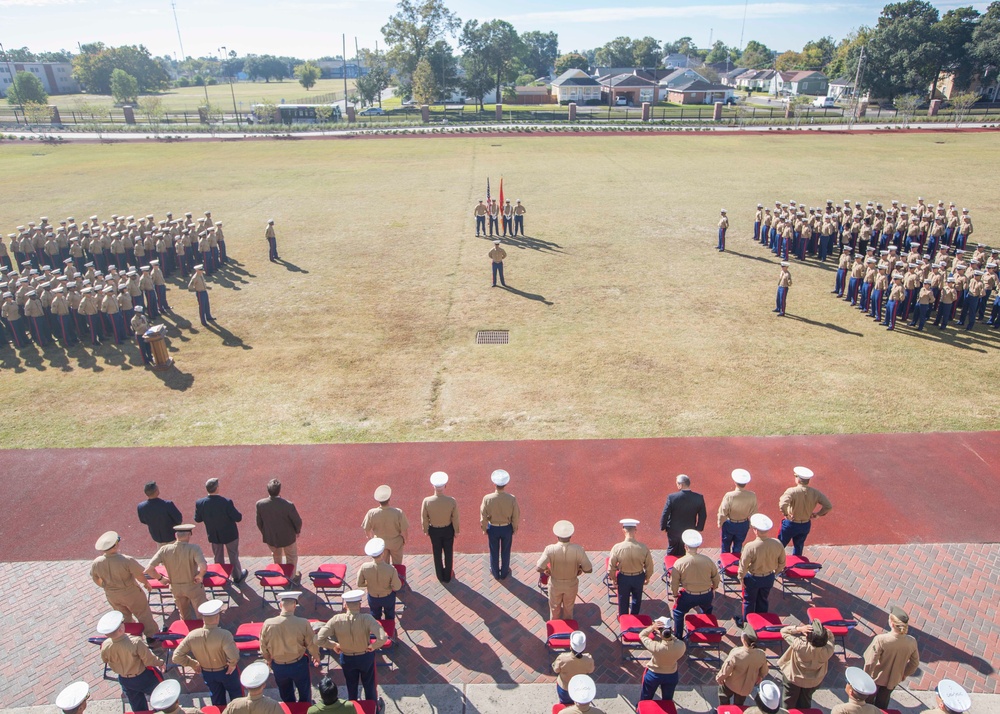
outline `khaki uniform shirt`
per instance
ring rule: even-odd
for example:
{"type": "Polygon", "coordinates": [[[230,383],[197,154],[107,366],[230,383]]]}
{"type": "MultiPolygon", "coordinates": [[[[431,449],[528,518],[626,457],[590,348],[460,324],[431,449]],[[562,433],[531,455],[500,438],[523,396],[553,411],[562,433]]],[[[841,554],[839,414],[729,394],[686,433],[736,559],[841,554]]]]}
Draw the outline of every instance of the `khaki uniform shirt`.
{"type": "Polygon", "coordinates": [[[792,278],[789,271],[784,270],[779,274],[779,279],[778,286],[787,288],[791,286],[792,282],[792,278]]]}
{"type": "Polygon", "coordinates": [[[544,549],[536,565],[539,570],[548,570],[553,581],[575,581],[581,573],[590,573],[593,569],[592,564],[583,548],[579,544],[559,542],[548,546],[544,549]]]}
{"type": "Polygon", "coordinates": [[[349,655],[363,654],[370,646],[373,651],[379,649],[385,642],[387,638],[382,626],[369,613],[360,613],[359,608],[353,603],[348,605],[348,610],[332,617],[320,630],[318,636],[319,646],[332,649],[335,645],[339,645],[343,653],[349,655]],[[376,636],[373,643],[370,639],[372,635],[376,636]]]}
{"type": "Polygon", "coordinates": [[[817,504],[823,506],[816,516],[823,516],[832,509],[832,505],[825,495],[811,486],[796,485],[787,489],[779,499],[779,509],[785,517],[794,522],[806,522],[810,520],[817,504]]]}
{"type": "Polygon", "coordinates": [[[644,544],[635,540],[627,539],[614,545],[610,553],[609,570],[613,577],[615,572],[619,571],[626,575],[645,574],[645,583],[649,584],[655,572],[655,567],[650,549],[644,544]]]}
{"type": "Polygon", "coordinates": [[[118,553],[110,555],[102,554],[93,561],[91,569],[91,576],[95,583],[107,591],[120,592],[140,589],[138,582],[145,582],[144,569],[135,559],[118,553]]]}
{"type": "Polygon", "coordinates": [[[357,589],[368,589],[368,594],[373,597],[384,597],[401,589],[402,585],[397,570],[391,565],[383,561],[369,561],[360,567],[357,579],[357,589]]]}
{"type": "Polygon", "coordinates": [[[831,710],[831,714],[881,714],[883,711],[871,704],[866,703],[866,701],[857,699],[850,697],[848,702],[837,705],[831,710]]]}
{"type": "Polygon", "coordinates": [[[652,657],[648,665],[648,669],[654,672],[662,674],[670,674],[677,671],[677,662],[685,654],[686,646],[683,641],[672,637],[667,640],[660,638],[653,639],[651,634],[656,628],[652,625],[642,630],[639,635],[642,646],[651,653],[652,657]]]}
{"type": "Polygon", "coordinates": [[[764,538],[758,537],[744,545],[739,562],[738,579],[742,580],[747,573],[756,576],[765,576],[782,571],[785,567],[786,555],[785,550],[780,541],[775,538],[764,538]]]}
{"type": "Polygon", "coordinates": [[[722,217],[719,221],[718,226],[721,229],[727,229],[729,225],[729,221],[726,217],[722,217]]]}
{"type": "Polygon", "coordinates": [[[594,672],[595,666],[592,654],[586,653],[579,656],[573,652],[565,652],[560,654],[552,664],[552,670],[557,676],[557,683],[563,690],[568,690],[569,682],[573,676],[580,674],[588,675],[594,672]]]}
{"type": "Polygon", "coordinates": [[[519,508],[515,497],[505,491],[487,494],[484,498],[481,505],[481,528],[485,533],[488,524],[500,526],[511,525],[514,533],[517,531],[520,517],[519,508]]]}
{"type": "Polygon", "coordinates": [[[477,216],[483,216],[487,215],[488,210],[485,204],[480,203],[476,206],[473,213],[477,216]]]}
{"type": "Polygon", "coordinates": [[[717,522],[720,528],[726,520],[736,523],[746,521],[752,515],[757,512],[757,499],[754,492],[743,489],[734,489],[724,495],[719,507],[717,522]]]}
{"type": "Polygon", "coordinates": [[[523,215],[527,212],[524,206],[520,204],[519,204],[514,207],[514,215],[523,215]]]}
{"type": "Polygon", "coordinates": [[[283,613],[275,617],[265,620],[260,632],[260,654],[266,660],[272,660],[279,664],[289,664],[299,661],[307,652],[312,659],[320,657],[316,636],[308,620],[291,614],[283,613]]]}
{"type": "Polygon", "coordinates": [[[183,666],[191,666],[197,663],[203,670],[218,671],[237,666],[240,655],[232,633],[217,626],[205,626],[191,631],[176,648],[172,657],[174,663],[183,666]]]}
{"type": "Polygon", "coordinates": [[[690,553],[677,560],[671,572],[670,581],[671,592],[675,599],[681,587],[691,594],[700,594],[717,589],[720,583],[720,579],[718,566],[708,557],[700,553],[690,553]]]}
{"type": "Polygon", "coordinates": [[[827,644],[820,649],[811,645],[804,635],[796,634],[794,626],[786,626],[781,631],[782,636],[788,647],[778,661],[778,666],[783,675],[793,684],[805,688],[820,687],[827,673],[829,660],[834,654],[834,637],[829,634],[827,644]]]}
{"type": "Polygon", "coordinates": [[[146,569],[151,569],[160,564],[165,566],[171,585],[186,585],[194,583],[194,579],[200,570],[203,575],[207,568],[207,563],[200,547],[193,544],[176,541],[161,546],[149,563],[146,569]]]}
{"type": "Polygon", "coordinates": [[[744,697],[748,696],[756,685],[767,675],[769,667],[766,654],[762,649],[740,646],[731,650],[721,667],[716,681],[738,695],[744,697]]]}
{"type": "Polygon", "coordinates": [[[188,289],[190,291],[200,292],[208,289],[203,275],[196,272],[189,282],[188,289]]]}
{"type": "Polygon", "coordinates": [[[427,533],[429,527],[442,528],[450,525],[454,527],[455,534],[459,534],[459,516],[456,498],[436,494],[423,500],[421,510],[421,520],[423,532],[427,533]]]}
{"type": "Polygon", "coordinates": [[[400,509],[389,506],[379,506],[368,511],[363,520],[362,527],[366,532],[371,531],[375,537],[382,538],[385,542],[386,550],[396,550],[403,546],[408,528],[408,521],[400,509]]]}
{"type": "Polygon", "coordinates": [[[920,663],[917,642],[912,636],[890,631],[876,636],[864,653],[864,669],[875,681],[877,685],[893,689],[905,678],[915,673],[920,663]]]}
{"type": "Polygon", "coordinates": [[[488,256],[492,259],[493,262],[498,263],[502,262],[506,258],[507,254],[501,247],[495,247],[489,252],[488,256]]]}
{"type": "Polygon", "coordinates": [[[117,639],[108,638],[101,645],[101,659],[117,675],[127,677],[136,677],[149,667],[163,667],[165,662],[152,653],[142,637],[125,634],[117,639]]]}
{"type": "Polygon", "coordinates": [[[285,714],[279,703],[261,694],[256,696],[249,696],[233,699],[224,710],[226,714],[285,714]]]}

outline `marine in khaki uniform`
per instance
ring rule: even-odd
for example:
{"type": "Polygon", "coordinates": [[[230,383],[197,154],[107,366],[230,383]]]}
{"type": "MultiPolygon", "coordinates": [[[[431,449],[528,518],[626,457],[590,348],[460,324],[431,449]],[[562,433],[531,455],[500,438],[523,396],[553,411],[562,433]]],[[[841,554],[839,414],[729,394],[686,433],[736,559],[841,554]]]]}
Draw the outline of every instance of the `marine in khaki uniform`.
{"type": "Polygon", "coordinates": [[[568,714],[604,714],[604,712],[591,704],[596,696],[596,684],[588,674],[579,674],[570,679],[568,687],[568,694],[573,703],[569,706],[565,707],[562,711],[568,714]]]}
{"type": "Polygon", "coordinates": [[[743,584],[743,598],[742,617],[738,619],[738,624],[744,625],[748,613],[768,613],[768,598],[774,583],[776,574],[784,570],[786,561],[785,550],[780,541],[768,535],[773,528],[773,521],[764,514],[756,513],[749,519],[755,538],[745,545],[740,558],[737,577],[743,584]]]}
{"type": "Polygon", "coordinates": [[[749,517],[757,512],[757,498],[754,492],[747,490],[746,486],[751,481],[751,474],[745,469],[736,469],[731,472],[731,477],[736,487],[724,495],[720,504],[717,515],[717,523],[721,532],[721,552],[739,555],[742,551],[742,547],[749,531],[749,517]]]}
{"type": "Polygon", "coordinates": [[[972,703],[969,694],[957,683],[952,680],[942,679],[936,687],[936,708],[926,710],[921,714],[961,714],[971,709],[972,703]]]}
{"type": "Polygon", "coordinates": [[[650,548],[636,539],[636,530],[640,522],[635,519],[626,518],[620,521],[624,534],[624,540],[616,544],[611,550],[608,562],[608,580],[617,592],[619,615],[627,614],[636,615],[640,614],[644,586],[650,582],[656,572],[650,548]]]}
{"type": "Polygon", "coordinates": [[[60,691],[55,700],[55,707],[65,714],[84,714],[87,707],[87,700],[89,699],[90,691],[89,685],[83,681],[77,681],[69,685],[60,691]]]}
{"type": "Polygon", "coordinates": [[[181,683],[174,679],[167,679],[159,683],[150,696],[150,705],[153,711],[168,714],[200,714],[201,710],[195,707],[185,708],[178,705],[181,692],[181,683]]]}
{"type": "Polygon", "coordinates": [[[835,644],[833,635],[817,618],[809,624],[798,626],[787,626],[782,628],[781,634],[787,648],[777,662],[783,678],[784,707],[788,709],[808,709],[812,707],[812,695],[822,684],[828,670],[828,664],[834,653],[835,644]]]}
{"type": "Polygon", "coordinates": [[[365,547],[365,554],[372,559],[360,567],[357,578],[357,588],[367,590],[370,613],[378,620],[395,620],[396,593],[403,587],[396,569],[386,561],[386,553],[384,540],[376,537],[369,540],[365,547]]]}
{"type": "Polygon", "coordinates": [[[280,260],[276,245],[276,235],[274,227],[274,220],[272,219],[268,221],[265,231],[265,237],[269,246],[269,259],[271,263],[280,260]]]}
{"type": "Polygon", "coordinates": [[[169,585],[177,607],[182,619],[196,619],[196,609],[207,600],[202,582],[207,569],[207,563],[200,547],[189,542],[195,525],[191,524],[181,524],[173,528],[176,540],[159,548],[145,569],[145,575],[150,578],[165,580],[169,585]],[[156,573],[156,566],[163,564],[167,572],[166,578],[156,573]]]}
{"type": "Polygon", "coordinates": [[[876,685],[870,676],[862,670],[856,667],[848,667],[845,672],[846,680],[845,691],[849,700],[832,708],[831,714],[881,714],[881,710],[866,701],[866,700],[875,694],[876,685]]]}
{"type": "Polygon", "coordinates": [[[724,705],[734,704],[742,707],[754,688],[767,676],[769,666],[765,652],[758,648],[758,635],[749,625],[745,625],[741,634],[741,646],[732,649],[722,664],[716,678],[720,703],[724,705]]]}
{"type": "Polygon", "coordinates": [[[703,540],[701,533],[693,529],[687,529],[681,535],[687,553],[676,561],[670,575],[670,588],[674,603],[672,612],[675,638],[683,639],[685,627],[684,618],[688,611],[696,607],[706,614],[712,614],[715,591],[721,585],[718,565],[706,556],[698,552],[703,540]]]}
{"type": "Polygon", "coordinates": [[[486,223],[486,218],[489,210],[483,200],[479,200],[478,204],[474,209],[474,213],[476,224],[476,237],[480,236],[480,230],[484,236],[487,230],[486,223]]]}
{"type": "Polygon", "coordinates": [[[424,499],[421,506],[421,523],[423,531],[430,538],[436,575],[438,580],[443,583],[450,582],[453,572],[453,551],[454,539],[459,533],[460,526],[457,500],[443,494],[449,478],[447,473],[439,471],[431,474],[430,481],[435,494],[424,499]]]}
{"type": "Polygon", "coordinates": [[[758,688],[757,692],[754,696],[754,705],[744,710],[744,714],[788,714],[788,710],[782,707],[782,697],[781,688],[774,682],[770,680],[764,680],[758,688]]]}
{"type": "Polygon", "coordinates": [[[294,615],[301,592],[295,591],[286,591],[278,594],[281,613],[277,616],[264,621],[260,635],[260,655],[272,669],[282,702],[291,703],[296,702],[296,689],[299,702],[311,702],[311,689],[309,663],[310,658],[314,666],[319,666],[319,649],[316,636],[308,619],[294,615]]]}
{"type": "Polygon", "coordinates": [[[506,252],[500,246],[500,239],[493,240],[494,246],[488,254],[488,256],[491,260],[492,268],[492,287],[496,287],[498,277],[502,286],[506,288],[503,266],[503,261],[507,256],[506,252]]]}
{"type": "Polygon", "coordinates": [[[536,571],[549,576],[548,595],[550,610],[550,619],[572,619],[579,586],[579,575],[593,572],[592,564],[582,547],[569,541],[575,530],[572,523],[562,519],[553,526],[553,533],[559,541],[545,548],[536,564],[536,571]]]}
{"type": "Polygon", "coordinates": [[[483,497],[480,510],[480,522],[481,530],[488,535],[491,573],[495,579],[502,580],[510,575],[510,554],[513,536],[518,529],[520,517],[519,507],[515,497],[505,491],[510,479],[509,473],[501,468],[491,473],[491,480],[495,487],[495,491],[483,497]]]}
{"type": "Polygon", "coordinates": [[[374,498],[380,505],[368,511],[363,520],[362,528],[369,539],[377,537],[382,539],[385,543],[385,548],[389,555],[389,559],[392,564],[402,564],[403,550],[408,533],[409,524],[405,515],[400,509],[389,506],[392,492],[390,486],[382,485],[375,490],[374,498]]]}
{"type": "Polygon", "coordinates": [[[571,651],[560,653],[552,665],[552,669],[557,678],[556,683],[556,689],[559,702],[565,705],[574,703],[569,694],[569,683],[575,675],[582,674],[588,675],[593,673],[595,666],[592,655],[584,652],[586,648],[586,634],[581,631],[573,631],[570,636],[570,645],[571,651]]]}
{"type": "Polygon", "coordinates": [[[196,673],[200,673],[210,693],[213,706],[224,708],[228,701],[237,699],[242,695],[237,668],[240,654],[231,632],[219,627],[220,617],[224,604],[219,600],[210,600],[199,607],[198,612],[203,621],[203,626],[190,631],[177,646],[172,657],[174,664],[184,667],[191,667],[196,673]]]}
{"type": "Polygon", "coordinates": [[[779,316],[785,316],[788,292],[792,284],[792,277],[789,271],[789,263],[786,261],[781,261],[781,270],[777,285],[776,302],[776,306],[773,311],[779,316]]]}
{"type": "Polygon", "coordinates": [[[148,638],[160,631],[151,613],[144,589],[149,589],[142,567],[136,560],[119,552],[120,537],[115,531],[108,531],[97,540],[95,547],[101,554],[92,562],[90,574],[95,584],[104,589],[106,598],[113,609],[123,614],[126,622],[133,622],[137,620],[143,624],[143,633],[148,638]]]}
{"type": "Polygon", "coordinates": [[[270,671],[266,663],[257,661],[247,666],[243,671],[240,677],[240,682],[247,691],[247,695],[231,701],[225,710],[225,714],[285,714],[279,703],[263,695],[270,671]]]}
{"type": "Polygon", "coordinates": [[[673,701],[673,695],[679,679],[677,664],[687,650],[684,641],[674,638],[669,618],[660,617],[639,633],[640,643],[652,655],[643,677],[639,701],[652,700],[659,688],[663,700],[673,701]]]}
{"type": "Polygon", "coordinates": [[[825,516],[833,509],[832,504],[826,496],[817,489],[809,485],[814,474],[809,468],[798,466],[793,469],[796,481],[796,485],[787,489],[779,499],[779,509],[784,517],[781,524],[779,539],[783,546],[787,546],[789,542],[793,542],[793,554],[799,556],[803,555],[805,541],[811,529],[812,519],[825,516]],[[816,511],[818,505],[820,510],[816,511]]]}
{"type": "Polygon", "coordinates": [[[125,632],[123,615],[116,610],[103,615],[97,626],[98,633],[107,637],[101,645],[101,661],[118,676],[118,680],[125,696],[134,712],[148,711],[146,698],[163,678],[157,668],[164,667],[164,661],[152,653],[142,637],[130,635],[125,632]]]}
{"type": "Polygon", "coordinates": [[[388,637],[381,626],[369,613],[360,613],[360,603],[365,593],[360,590],[352,590],[343,595],[345,611],[333,616],[318,632],[318,643],[320,647],[331,649],[338,655],[344,675],[348,700],[358,701],[359,681],[363,688],[366,700],[372,701],[376,700],[375,666],[374,651],[382,647],[388,637]]]}
{"type": "Polygon", "coordinates": [[[720,212],[720,218],[718,222],[718,241],[717,250],[720,252],[724,252],[726,243],[726,234],[729,224],[729,222],[726,209],[722,209],[720,212]]]}
{"type": "Polygon", "coordinates": [[[517,236],[519,230],[521,236],[524,237],[524,217],[526,209],[519,198],[513,210],[513,236],[517,236]]]}
{"type": "Polygon", "coordinates": [[[876,636],[864,652],[864,671],[873,679],[877,689],[867,700],[880,709],[888,709],[892,692],[904,679],[914,674],[919,667],[920,662],[917,640],[908,634],[909,622],[908,614],[899,607],[894,606],[890,608],[889,621],[889,631],[876,636]]]}

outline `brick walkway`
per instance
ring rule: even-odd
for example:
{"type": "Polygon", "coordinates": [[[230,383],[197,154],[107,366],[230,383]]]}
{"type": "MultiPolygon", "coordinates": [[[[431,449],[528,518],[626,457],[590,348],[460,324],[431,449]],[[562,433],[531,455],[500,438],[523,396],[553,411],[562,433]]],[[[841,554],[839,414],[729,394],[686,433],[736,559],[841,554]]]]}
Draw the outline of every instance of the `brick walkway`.
{"type": "MultiPolygon", "coordinates": [[[[862,624],[846,638],[850,664],[857,664],[873,633],[883,631],[888,604],[900,604],[908,608],[924,665],[906,685],[912,689],[931,689],[940,678],[948,676],[975,692],[1000,693],[1000,680],[996,672],[1000,627],[995,608],[1000,596],[1000,544],[922,545],[898,546],[818,546],[810,550],[811,557],[825,564],[816,587],[815,604],[836,607],[862,624]]],[[[378,669],[382,684],[550,683],[549,666],[553,656],[541,644],[547,603],[535,585],[534,554],[516,555],[513,578],[499,584],[489,576],[484,555],[458,555],[457,579],[446,588],[436,582],[428,556],[408,557],[410,590],[403,593],[397,648],[389,655],[396,667],[378,669]]],[[[51,702],[52,693],[76,677],[95,683],[94,699],[111,699],[119,695],[117,684],[100,680],[101,668],[96,647],[85,642],[107,605],[88,579],[86,561],[0,563],[0,589],[5,607],[0,622],[0,707],[25,706],[51,702]]],[[[588,635],[589,647],[598,663],[596,679],[607,684],[637,682],[642,670],[638,664],[622,664],[614,635],[617,609],[609,603],[599,574],[584,577],[575,615],[588,635]]],[[[275,611],[262,608],[258,590],[249,587],[234,591],[234,607],[228,611],[222,624],[234,628],[239,622],[260,621],[275,611]]],[[[771,610],[794,621],[804,620],[807,601],[773,592],[771,610]]],[[[682,687],[710,683],[716,667],[689,662],[682,667],[682,687]]],[[[655,616],[667,614],[664,584],[657,578],[651,585],[643,611],[655,616]]],[[[716,614],[734,635],[733,617],[738,607],[735,595],[717,597],[716,614]]],[[[361,559],[303,558],[303,573],[325,562],[348,562],[352,582],[361,559]]],[[[326,620],[332,613],[308,594],[299,614],[326,620]]],[[[842,687],[844,662],[837,658],[825,687],[842,687]]],[[[199,677],[187,682],[190,693],[204,689],[199,677]]],[[[603,567],[605,553],[590,553],[595,565],[603,567]]],[[[245,567],[261,567],[266,561],[252,558],[245,567]]],[[[653,555],[662,564],[662,550],[653,555]]],[[[725,650],[736,640],[730,635],[725,650]]]]}

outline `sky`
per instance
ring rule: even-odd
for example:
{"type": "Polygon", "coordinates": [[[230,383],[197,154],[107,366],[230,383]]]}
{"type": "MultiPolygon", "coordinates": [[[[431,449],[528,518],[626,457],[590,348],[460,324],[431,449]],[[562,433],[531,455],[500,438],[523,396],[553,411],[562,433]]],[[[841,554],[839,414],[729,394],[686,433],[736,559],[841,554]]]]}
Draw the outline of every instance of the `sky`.
{"type": "MultiPolygon", "coordinates": [[[[187,57],[217,54],[221,45],[242,55],[249,53],[287,55],[305,59],[342,54],[342,34],[347,36],[348,56],[354,56],[355,37],[360,47],[383,47],[380,29],[395,9],[395,0],[174,0],[181,38],[179,42],[170,0],[0,0],[0,44],[9,49],[27,46],[35,51],[66,49],[76,50],[78,43],[101,41],[108,45],[143,44],[155,55],[181,56],[181,41],[187,57]]],[[[708,47],[717,39],[734,46],[755,39],[776,50],[799,49],[808,41],[830,34],[837,41],[858,26],[874,24],[886,0],[808,0],[773,2],[758,0],[620,0],[446,0],[446,5],[462,19],[506,19],[519,31],[557,31],[561,52],[597,47],[618,36],[651,36],[664,42],[690,35],[698,47],[708,47]]],[[[954,7],[971,5],[983,12],[989,2],[933,2],[943,13],[954,7]]]]}

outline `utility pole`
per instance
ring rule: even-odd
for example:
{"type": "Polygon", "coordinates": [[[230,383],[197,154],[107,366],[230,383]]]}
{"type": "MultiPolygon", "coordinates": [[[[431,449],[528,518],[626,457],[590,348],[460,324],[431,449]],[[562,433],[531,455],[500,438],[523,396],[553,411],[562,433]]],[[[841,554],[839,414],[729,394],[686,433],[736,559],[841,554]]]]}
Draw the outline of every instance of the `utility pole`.
{"type": "Polygon", "coordinates": [[[187,58],[183,46],[179,24],[176,11],[176,2],[173,0],[171,0],[171,5],[173,12],[173,16],[175,21],[175,25],[178,37],[181,53],[182,61],[187,58]]]}
{"type": "Polygon", "coordinates": [[[345,105],[345,114],[346,116],[348,89],[347,86],[347,74],[346,51],[346,34],[342,34],[343,70],[343,78],[345,99],[344,97],[345,105]]]}
{"type": "Polygon", "coordinates": [[[228,54],[226,46],[222,46],[220,50],[222,53],[224,65],[230,86],[234,110],[239,129],[241,129],[241,121],[237,107],[235,96],[231,67],[228,61],[228,54]]]}
{"type": "Polygon", "coordinates": [[[857,67],[853,93],[850,105],[849,129],[853,128],[853,125],[857,117],[857,109],[859,105],[860,84],[863,76],[863,68],[865,57],[865,47],[862,45],[857,67]]]}
{"type": "Polygon", "coordinates": [[[743,20],[741,31],[739,48],[742,53],[744,47],[743,45],[745,29],[747,16],[749,0],[746,0],[745,5],[743,20]]]}

